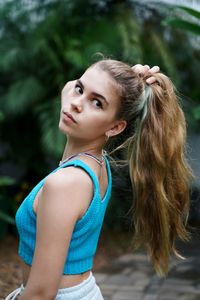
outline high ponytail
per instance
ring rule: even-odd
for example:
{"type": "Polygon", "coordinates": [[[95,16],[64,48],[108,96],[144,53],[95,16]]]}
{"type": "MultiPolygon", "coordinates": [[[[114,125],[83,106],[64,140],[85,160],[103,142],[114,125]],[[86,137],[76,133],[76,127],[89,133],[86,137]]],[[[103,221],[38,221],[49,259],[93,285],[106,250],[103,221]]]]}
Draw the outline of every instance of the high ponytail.
{"type": "Polygon", "coordinates": [[[188,240],[189,236],[184,224],[188,217],[189,205],[189,193],[190,181],[193,177],[192,172],[186,161],[184,156],[186,139],[186,125],[184,116],[179,104],[171,81],[163,74],[155,75],[157,82],[148,87],[148,95],[142,113],[142,118],[139,123],[139,128],[129,145],[127,158],[129,162],[130,177],[133,185],[133,190],[135,194],[135,203],[133,220],[135,225],[135,234],[133,242],[135,247],[145,245],[156,270],[158,274],[163,275],[168,272],[169,260],[170,254],[173,253],[177,256],[181,257],[175,247],[175,241],[177,236],[183,240],[188,240]]]}
{"type": "Polygon", "coordinates": [[[142,245],[146,248],[152,262],[157,273],[162,276],[167,274],[169,267],[169,259],[171,254],[183,258],[177,251],[175,243],[177,237],[185,241],[190,238],[185,226],[187,221],[189,210],[189,191],[191,182],[194,177],[185,157],[186,151],[186,121],[173,85],[168,77],[160,73],[155,74],[156,82],[148,86],[128,65],[121,62],[110,60],[104,60],[96,63],[102,70],[107,71],[118,84],[119,88],[119,97],[121,101],[121,108],[116,117],[126,119],[128,124],[126,134],[128,134],[124,143],[117,148],[122,148],[126,147],[126,153],[130,177],[132,183],[134,198],[133,207],[133,220],[134,228],[133,247],[137,248],[142,245]]]}

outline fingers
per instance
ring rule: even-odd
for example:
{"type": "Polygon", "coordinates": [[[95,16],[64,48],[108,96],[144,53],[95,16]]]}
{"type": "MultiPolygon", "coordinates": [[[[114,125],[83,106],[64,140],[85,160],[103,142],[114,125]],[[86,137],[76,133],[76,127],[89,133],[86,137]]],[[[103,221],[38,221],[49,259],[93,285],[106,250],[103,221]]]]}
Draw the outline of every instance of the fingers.
{"type": "Polygon", "coordinates": [[[159,72],[160,70],[161,69],[157,66],[152,67],[150,70],[149,68],[148,74],[148,78],[146,79],[146,83],[148,84],[152,84],[157,81],[156,80],[156,79],[153,75],[159,72]]]}
{"type": "Polygon", "coordinates": [[[150,77],[147,79],[146,78],[146,83],[149,84],[154,84],[152,83],[156,82],[156,78],[152,76],[150,77]]]}
{"type": "Polygon", "coordinates": [[[149,71],[149,73],[153,74],[159,72],[160,70],[161,69],[157,66],[152,67],[149,71]]]}
{"type": "Polygon", "coordinates": [[[151,68],[147,65],[144,65],[144,66],[140,64],[137,64],[132,67],[133,71],[137,73],[138,75],[142,76],[146,75],[146,74],[150,69],[151,68]]]}
{"type": "Polygon", "coordinates": [[[146,65],[137,64],[132,67],[133,71],[137,73],[140,77],[146,78],[146,82],[147,84],[151,84],[155,82],[156,82],[156,78],[153,75],[159,72],[160,70],[161,69],[157,66],[152,66],[154,67],[150,68],[149,65],[146,65]]]}

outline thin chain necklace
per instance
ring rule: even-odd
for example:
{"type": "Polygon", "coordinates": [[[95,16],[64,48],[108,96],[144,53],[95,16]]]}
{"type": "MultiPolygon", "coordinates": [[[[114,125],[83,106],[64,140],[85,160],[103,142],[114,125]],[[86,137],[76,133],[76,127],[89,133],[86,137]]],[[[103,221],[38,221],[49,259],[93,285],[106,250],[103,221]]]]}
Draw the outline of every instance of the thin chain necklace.
{"type": "Polygon", "coordinates": [[[81,152],[73,155],[69,157],[64,160],[62,160],[59,162],[59,166],[60,166],[71,159],[77,156],[79,156],[83,155],[88,156],[92,158],[98,163],[102,166],[104,162],[105,158],[105,157],[107,153],[105,150],[102,150],[102,158],[100,159],[94,155],[90,153],[86,152],[81,152]]]}

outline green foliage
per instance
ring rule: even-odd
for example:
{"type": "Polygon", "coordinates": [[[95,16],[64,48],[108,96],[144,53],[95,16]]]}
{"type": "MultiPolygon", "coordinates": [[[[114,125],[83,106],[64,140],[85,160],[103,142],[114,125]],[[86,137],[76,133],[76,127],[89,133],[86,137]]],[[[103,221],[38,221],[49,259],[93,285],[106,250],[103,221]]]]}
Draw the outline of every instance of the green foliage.
{"type": "Polygon", "coordinates": [[[194,119],[200,121],[200,106],[197,106],[197,108],[196,106],[194,110],[193,108],[193,115],[194,119]]]}
{"type": "Polygon", "coordinates": [[[65,140],[65,139],[64,135],[58,135],[57,122],[58,122],[57,117],[59,115],[60,111],[60,106],[59,99],[57,98],[49,104],[50,103],[42,103],[38,105],[36,110],[41,126],[41,131],[43,138],[41,141],[41,146],[44,152],[47,148],[51,153],[56,153],[58,156],[61,151],[62,151],[61,144],[62,146],[65,140]]]}
{"type": "Polygon", "coordinates": [[[14,184],[14,180],[11,178],[7,176],[1,176],[0,179],[0,188],[7,186],[9,186],[13,184],[14,184]]]}
{"type": "Polygon", "coordinates": [[[4,96],[2,96],[2,100],[4,101],[4,113],[15,114],[23,113],[27,109],[34,105],[39,94],[41,98],[44,93],[44,88],[37,79],[31,76],[29,76],[29,77],[16,80],[10,87],[10,88],[4,96]],[[16,104],[17,101],[17,106],[16,104]]]}
{"type": "Polygon", "coordinates": [[[200,19],[200,11],[198,11],[188,7],[180,5],[177,5],[177,9],[178,8],[184,11],[190,15],[199,19],[200,19]]]}
{"type": "MultiPolygon", "coordinates": [[[[182,18],[178,17],[167,17],[162,23],[163,25],[167,25],[185,30],[191,32],[195,34],[200,35],[200,25],[197,23],[191,22],[182,18]]],[[[187,19],[189,16],[194,17],[197,19],[197,22],[200,18],[200,12],[196,10],[189,8],[189,7],[177,5],[177,6],[174,7],[177,8],[181,10],[182,11],[187,13],[187,19]]]]}
{"type": "Polygon", "coordinates": [[[186,30],[198,35],[200,35],[200,26],[198,24],[194,24],[194,23],[177,18],[169,18],[162,22],[163,25],[170,25],[170,26],[186,30]]]}
{"type": "Polygon", "coordinates": [[[162,71],[167,70],[165,71],[168,75],[168,76],[172,78],[173,82],[177,85],[179,84],[179,78],[177,72],[176,65],[169,46],[161,37],[161,33],[157,30],[155,30],[153,26],[149,24],[147,29],[146,27],[142,34],[142,41],[146,41],[143,44],[143,56],[146,64],[154,65],[159,65],[162,71]],[[148,58],[152,59],[151,60],[151,64],[148,62],[148,58]]]}
{"type": "MultiPolygon", "coordinates": [[[[198,103],[200,98],[199,83],[198,76],[196,76],[196,70],[199,69],[200,65],[199,47],[196,48],[198,50],[192,49],[191,45],[189,42],[187,53],[191,52],[191,56],[188,59],[187,72],[189,76],[187,75],[188,79],[186,83],[189,90],[191,104],[186,113],[191,126],[194,130],[199,131],[200,118],[199,105],[198,103]],[[192,104],[192,97],[194,101],[192,104]]],[[[199,23],[200,17],[200,11],[190,8],[185,6],[175,5],[171,11],[172,16],[166,18],[161,22],[165,26],[169,26],[173,28],[182,29],[183,33],[186,32],[191,33],[198,36],[200,35],[200,27],[199,23]],[[177,17],[176,15],[177,9],[179,13],[177,17]],[[182,13],[180,17],[180,12],[182,13]]],[[[181,52],[179,50],[179,55],[181,52]]]]}

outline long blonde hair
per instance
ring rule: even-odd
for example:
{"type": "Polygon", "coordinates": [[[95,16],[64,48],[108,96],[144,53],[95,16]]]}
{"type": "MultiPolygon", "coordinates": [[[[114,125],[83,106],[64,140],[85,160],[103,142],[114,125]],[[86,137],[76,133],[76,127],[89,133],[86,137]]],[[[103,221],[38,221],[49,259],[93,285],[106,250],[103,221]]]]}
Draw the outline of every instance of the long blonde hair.
{"type": "Polygon", "coordinates": [[[115,118],[121,118],[127,121],[127,127],[122,134],[127,139],[116,149],[125,148],[126,152],[126,157],[129,167],[129,173],[132,184],[133,192],[133,218],[134,228],[133,245],[135,249],[142,245],[146,248],[150,258],[158,275],[163,276],[167,274],[169,267],[169,258],[172,253],[181,258],[183,258],[178,252],[175,245],[176,238],[178,237],[182,240],[188,240],[189,235],[186,229],[186,224],[189,211],[189,191],[191,182],[194,178],[192,171],[187,162],[185,157],[186,149],[186,121],[173,85],[170,79],[162,73],[155,74],[156,82],[150,85],[146,84],[144,79],[134,72],[129,65],[122,62],[110,59],[104,59],[92,65],[110,74],[117,84],[119,88],[119,98],[121,102],[121,106],[115,118]]]}

